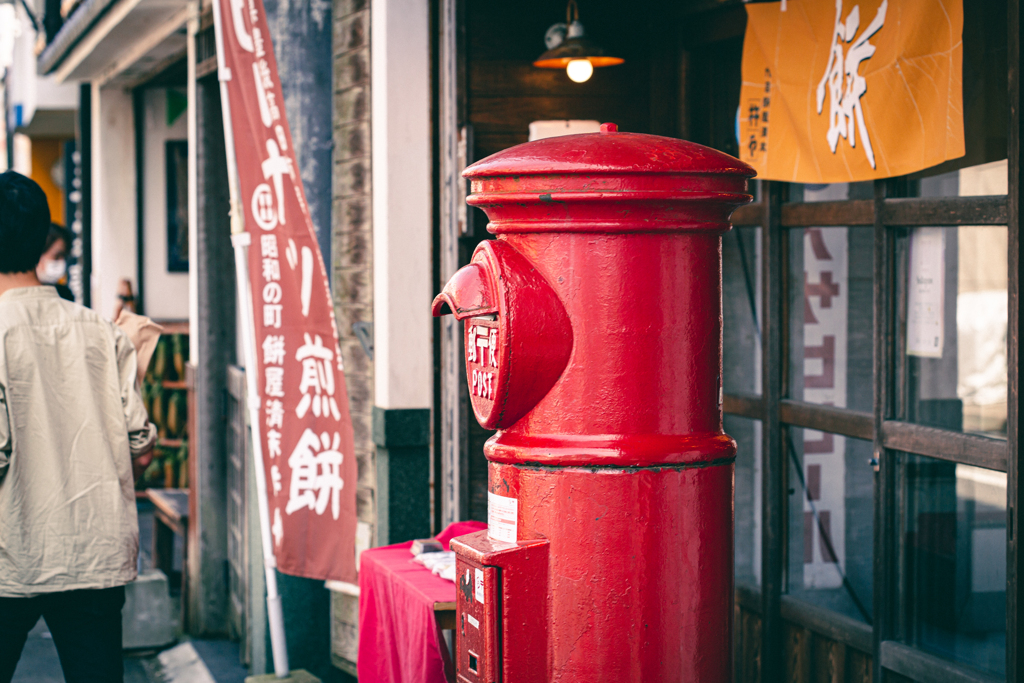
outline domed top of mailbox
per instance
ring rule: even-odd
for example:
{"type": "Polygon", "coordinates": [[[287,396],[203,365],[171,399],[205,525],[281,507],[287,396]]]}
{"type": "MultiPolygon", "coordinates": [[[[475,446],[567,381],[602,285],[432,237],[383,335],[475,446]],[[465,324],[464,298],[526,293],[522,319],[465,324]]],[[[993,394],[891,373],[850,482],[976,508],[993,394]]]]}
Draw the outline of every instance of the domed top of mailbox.
{"type": "Polygon", "coordinates": [[[618,131],[616,124],[606,123],[601,125],[601,132],[551,137],[518,145],[494,154],[466,168],[463,174],[468,179],[514,175],[602,173],[613,174],[645,174],[670,173],[737,176],[748,179],[757,175],[753,168],[732,156],[702,145],[675,138],[618,131]]]}
{"type": "Polygon", "coordinates": [[[730,228],[729,218],[736,207],[752,201],[746,183],[756,172],[740,160],[704,146],[673,138],[617,131],[616,125],[605,123],[601,132],[548,138],[522,144],[490,156],[468,167],[462,174],[471,180],[471,193],[466,202],[485,211],[489,218],[488,229],[491,233],[572,232],[724,232],[730,228]]]}

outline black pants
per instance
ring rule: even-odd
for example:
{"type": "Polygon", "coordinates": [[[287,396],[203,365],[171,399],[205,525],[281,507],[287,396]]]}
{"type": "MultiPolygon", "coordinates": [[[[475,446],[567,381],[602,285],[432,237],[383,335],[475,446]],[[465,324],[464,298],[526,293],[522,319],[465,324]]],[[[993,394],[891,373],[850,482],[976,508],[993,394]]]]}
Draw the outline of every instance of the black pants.
{"type": "Polygon", "coordinates": [[[0,683],[10,683],[28,634],[42,615],[50,631],[59,656],[66,683],[122,683],[124,675],[122,652],[122,610],[125,600],[125,588],[121,586],[107,589],[67,591],[27,598],[0,598],[0,683]]]}

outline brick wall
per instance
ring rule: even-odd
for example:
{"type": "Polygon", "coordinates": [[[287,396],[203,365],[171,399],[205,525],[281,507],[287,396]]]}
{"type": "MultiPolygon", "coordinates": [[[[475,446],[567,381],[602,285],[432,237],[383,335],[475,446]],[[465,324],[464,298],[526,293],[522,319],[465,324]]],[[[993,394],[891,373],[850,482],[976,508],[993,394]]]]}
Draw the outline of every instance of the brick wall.
{"type": "Polygon", "coordinates": [[[375,446],[372,439],[373,364],[362,348],[352,329],[353,322],[372,322],[373,301],[372,280],[372,261],[370,97],[370,13],[368,0],[333,0],[334,108],[333,140],[334,144],[332,200],[334,304],[340,333],[355,441],[355,454],[358,464],[357,504],[359,519],[373,526],[375,522],[375,446]]]}
{"type": "MultiPolygon", "coordinates": [[[[345,368],[359,477],[357,487],[357,509],[359,520],[375,528],[376,448],[372,437],[373,365],[354,333],[352,323],[373,321],[371,184],[370,27],[369,0],[332,0],[334,75],[332,206],[332,248],[333,298],[345,368]]],[[[358,637],[358,598],[342,593],[332,593],[332,658],[336,666],[354,676],[358,637]]]]}

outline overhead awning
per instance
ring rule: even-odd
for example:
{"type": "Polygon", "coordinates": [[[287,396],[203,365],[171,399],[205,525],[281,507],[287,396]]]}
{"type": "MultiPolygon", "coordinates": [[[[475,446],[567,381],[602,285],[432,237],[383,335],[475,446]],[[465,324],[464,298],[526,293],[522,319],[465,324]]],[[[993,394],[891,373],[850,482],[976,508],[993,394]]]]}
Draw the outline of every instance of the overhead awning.
{"type": "Polygon", "coordinates": [[[35,138],[74,138],[76,133],[76,111],[71,109],[36,109],[29,124],[24,126],[18,126],[14,131],[35,138]]]}
{"type": "Polygon", "coordinates": [[[53,75],[58,82],[73,81],[89,81],[104,84],[120,83],[127,86],[144,81],[184,56],[186,49],[187,0],[86,0],[72,15],[39,57],[39,73],[53,75]]]}

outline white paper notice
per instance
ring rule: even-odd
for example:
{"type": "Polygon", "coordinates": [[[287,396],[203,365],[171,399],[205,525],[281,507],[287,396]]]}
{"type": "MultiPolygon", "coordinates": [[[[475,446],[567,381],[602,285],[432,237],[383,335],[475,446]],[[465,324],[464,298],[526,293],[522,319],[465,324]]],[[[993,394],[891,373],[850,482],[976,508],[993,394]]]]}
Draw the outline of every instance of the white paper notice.
{"type": "Polygon", "coordinates": [[[512,543],[517,542],[517,511],[518,503],[517,499],[498,495],[488,492],[488,536],[492,539],[512,543]]]}
{"type": "Polygon", "coordinates": [[[942,358],[944,339],[945,242],[945,234],[943,228],[917,228],[912,231],[910,249],[910,262],[908,276],[907,351],[908,355],[936,358],[942,358]]]}
{"type": "Polygon", "coordinates": [[[474,584],[475,591],[474,592],[476,601],[480,603],[484,603],[484,575],[482,569],[475,569],[474,584]]]}

